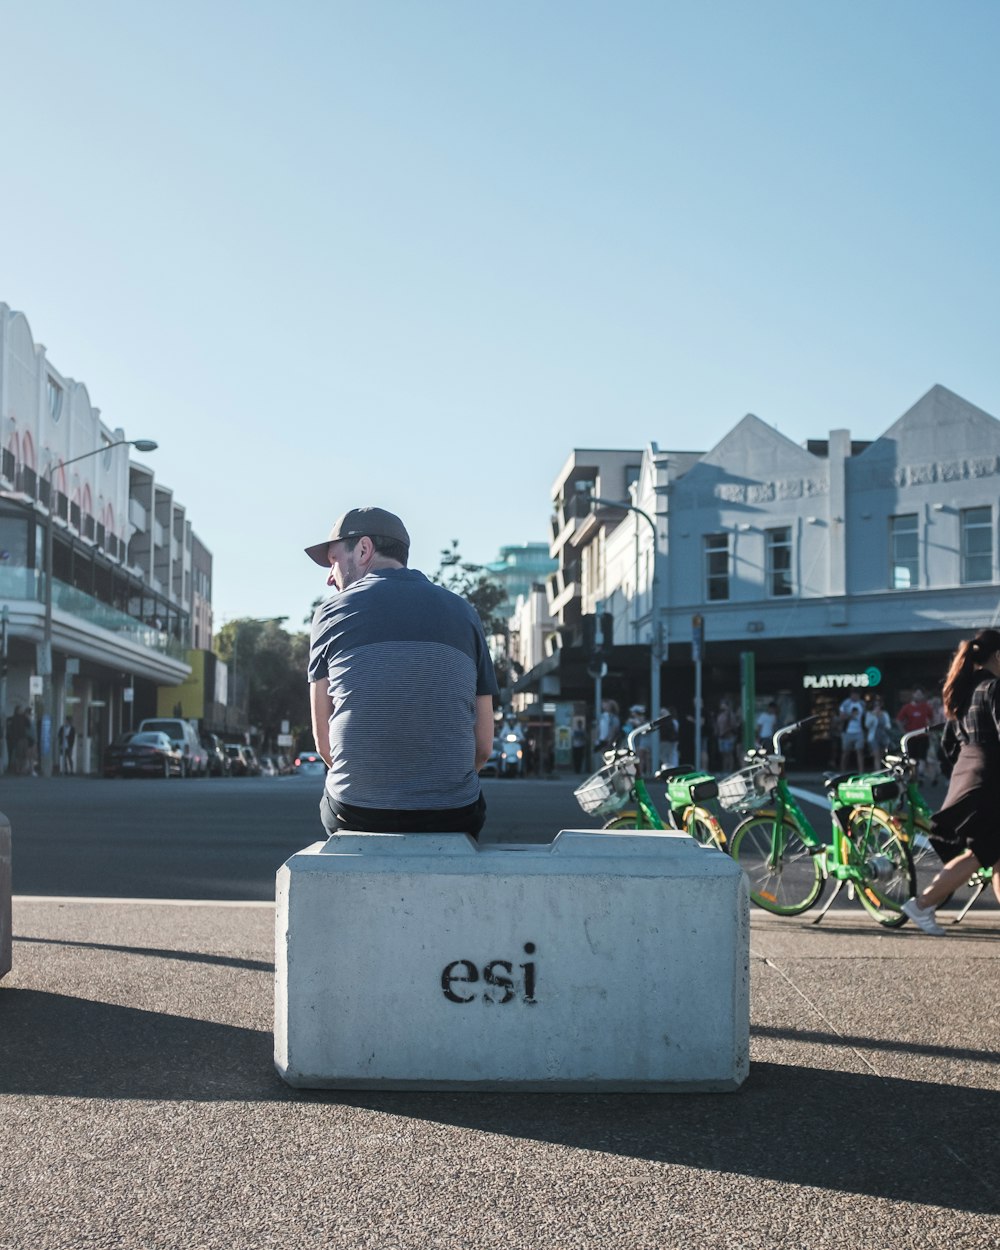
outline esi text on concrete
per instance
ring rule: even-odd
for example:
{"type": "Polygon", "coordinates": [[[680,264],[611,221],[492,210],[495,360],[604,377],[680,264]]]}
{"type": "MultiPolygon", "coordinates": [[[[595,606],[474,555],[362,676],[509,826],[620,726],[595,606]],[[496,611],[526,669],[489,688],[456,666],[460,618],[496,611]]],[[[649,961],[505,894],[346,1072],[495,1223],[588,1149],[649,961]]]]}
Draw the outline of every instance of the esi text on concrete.
{"type": "Polygon", "coordinates": [[[729,1091],[740,1087],[749,1069],[749,902],[744,874],[730,858],[675,832],[563,831],[548,845],[478,845],[463,834],[338,834],[291,857],[277,874],[275,1022],[275,1065],[290,1085],[307,1088],[464,1089],[559,1091],[729,1091]]]}
{"type": "Polygon", "coordinates": [[[8,818],[0,812],[0,979],[12,968],[12,850],[11,827],[8,818]]]}

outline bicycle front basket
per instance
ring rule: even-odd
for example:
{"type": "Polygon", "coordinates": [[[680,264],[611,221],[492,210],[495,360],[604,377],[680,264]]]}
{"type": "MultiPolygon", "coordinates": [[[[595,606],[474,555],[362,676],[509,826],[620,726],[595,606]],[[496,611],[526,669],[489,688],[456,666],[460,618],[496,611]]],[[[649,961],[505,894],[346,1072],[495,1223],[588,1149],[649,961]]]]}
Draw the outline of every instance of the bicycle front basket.
{"type": "Polygon", "coordinates": [[[631,800],[633,783],[637,773],[637,760],[626,757],[611,762],[594,774],[575,790],[574,794],[580,806],[587,814],[598,817],[609,816],[625,808],[631,800]]]}
{"type": "Polygon", "coordinates": [[[778,782],[778,777],[772,767],[767,763],[759,763],[738,771],[719,782],[718,797],[720,805],[727,810],[748,810],[767,805],[778,782]]]}

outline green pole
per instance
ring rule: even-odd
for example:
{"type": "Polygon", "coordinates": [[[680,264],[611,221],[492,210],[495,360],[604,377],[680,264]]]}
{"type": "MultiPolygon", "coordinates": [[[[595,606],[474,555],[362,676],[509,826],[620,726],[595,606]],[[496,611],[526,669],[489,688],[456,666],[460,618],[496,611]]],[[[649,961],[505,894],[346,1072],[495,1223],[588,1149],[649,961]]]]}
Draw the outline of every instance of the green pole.
{"type": "Polygon", "coordinates": [[[756,727],[755,653],[751,652],[740,652],[740,659],[742,720],[743,724],[743,750],[748,750],[756,744],[756,727]]]}

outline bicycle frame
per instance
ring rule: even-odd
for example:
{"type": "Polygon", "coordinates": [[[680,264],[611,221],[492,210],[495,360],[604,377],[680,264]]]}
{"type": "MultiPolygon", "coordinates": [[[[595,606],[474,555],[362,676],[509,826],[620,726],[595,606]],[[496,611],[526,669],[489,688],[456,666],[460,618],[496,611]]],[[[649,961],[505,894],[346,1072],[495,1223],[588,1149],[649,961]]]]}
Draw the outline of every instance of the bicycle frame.
{"type": "MultiPolygon", "coordinates": [[[[908,752],[911,739],[929,735],[930,729],[918,729],[905,734],[900,741],[900,756],[888,754],[884,757],[887,772],[860,775],[865,777],[892,776],[905,783],[903,796],[887,810],[872,808],[874,814],[895,825],[911,847],[918,847],[918,839],[926,839],[932,828],[933,811],[919,789],[916,773],[916,763],[908,752]]],[[[982,865],[970,875],[968,883],[973,892],[952,923],[959,923],[989,885],[992,877],[992,865],[982,865]]],[[[929,843],[919,848],[921,855],[927,852],[929,843]]]]}
{"type": "Polygon", "coordinates": [[[633,792],[635,797],[637,813],[640,819],[638,829],[657,829],[662,830],[668,827],[662,819],[649,793],[642,776],[636,776],[633,786],[633,792]]]}
{"type": "MultiPolygon", "coordinates": [[[[779,874],[786,855],[787,831],[792,828],[816,865],[821,884],[814,898],[799,909],[804,910],[818,901],[827,880],[834,879],[837,886],[812,922],[819,924],[846,882],[853,897],[856,892],[864,907],[884,924],[902,923],[903,918],[899,908],[876,884],[886,862],[892,867],[892,857],[878,837],[890,826],[870,809],[867,815],[857,815],[855,808],[838,799],[836,786],[830,790],[830,833],[828,839],[819,834],[792,793],[785,776],[782,740],[805,722],[798,722],[781,730],[775,735],[773,755],[761,750],[749,752],[746,759],[752,763],[777,762],[780,769],[768,809],[748,818],[733,835],[737,860],[742,829],[762,820],[771,821],[771,838],[765,859],[768,871],[779,874]]],[[[912,861],[904,838],[894,836],[912,883],[912,861]]],[[[778,900],[762,891],[759,898],[774,902],[778,900]]]]}
{"type": "MultiPolygon", "coordinates": [[[[662,817],[641,774],[637,773],[632,782],[632,796],[635,802],[635,824],[627,826],[643,830],[673,830],[688,834],[701,844],[712,844],[724,851],[726,844],[726,837],[721,826],[712,813],[698,806],[690,794],[682,806],[669,805],[667,821],[662,817]]],[[[617,755],[637,756],[635,744],[638,738],[654,729],[667,718],[663,717],[634,728],[627,735],[625,752],[608,752],[604,757],[610,764],[617,755]]],[[[704,775],[692,769],[692,777],[704,775]]],[[[611,820],[608,827],[613,827],[618,817],[611,820]]]]}

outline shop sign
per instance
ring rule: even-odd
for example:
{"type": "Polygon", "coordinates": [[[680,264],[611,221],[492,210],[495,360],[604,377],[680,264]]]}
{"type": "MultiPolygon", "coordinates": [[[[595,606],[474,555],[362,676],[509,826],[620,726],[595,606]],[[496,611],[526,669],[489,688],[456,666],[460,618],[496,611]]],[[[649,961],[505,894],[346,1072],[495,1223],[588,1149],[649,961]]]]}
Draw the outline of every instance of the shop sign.
{"type": "Polygon", "coordinates": [[[876,666],[869,666],[866,670],[859,672],[806,674],[803,678],[803,688],[817,690],[833,689],[838,690],[856,688],[861,689],[875,687],[881,683],[882,673],[876,666]]]}

